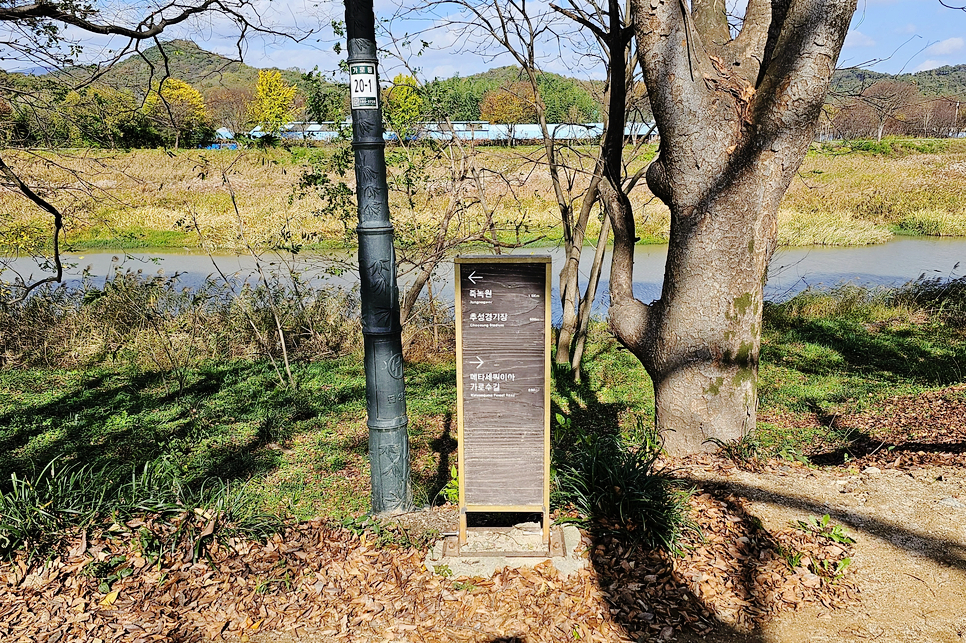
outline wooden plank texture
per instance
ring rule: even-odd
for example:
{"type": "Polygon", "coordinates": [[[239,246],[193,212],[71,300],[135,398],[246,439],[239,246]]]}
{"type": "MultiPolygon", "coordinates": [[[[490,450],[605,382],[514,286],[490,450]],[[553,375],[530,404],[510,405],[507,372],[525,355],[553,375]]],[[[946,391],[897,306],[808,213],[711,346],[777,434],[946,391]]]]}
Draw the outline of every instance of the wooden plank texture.
{"type": "Polygon", "coordinates": [[[494,260],[463,258],[457,260],[459,308],[460,390],[462,505],[545,506],[546,473],[547,389],[549,383],[547,369],[549,345],[547,259],[543,257],[494,260]]]}

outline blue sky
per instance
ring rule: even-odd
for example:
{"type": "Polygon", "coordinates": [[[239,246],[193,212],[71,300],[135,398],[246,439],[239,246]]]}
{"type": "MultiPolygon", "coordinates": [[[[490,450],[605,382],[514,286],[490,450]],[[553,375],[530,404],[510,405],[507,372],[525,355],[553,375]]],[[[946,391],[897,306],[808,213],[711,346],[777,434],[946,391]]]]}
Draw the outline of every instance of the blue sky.
{"type": "MultiPolygon", "coordinates": [[[[947,65],[966,64],[966,11],[944,7],[938,0],[860,0],[839,63],[841,67],[857,66],[887,73],[913,72],[947,65]]],[[[463,76],[513,62],[507,57],[485,58],[467,51],[458,52],[453,49],[461,43],[460,35],[451,30],[441,29],[430,38],[433,47],[414,60],[425,78],[447,77],[459,72],[463,76]]],[[[338,59],[331,53],[331,42],[324,38],[308,47],[276,42],[269,46],[255,45],[250,47],[247,56],[251,65],[310,68],[317,64],[321,68],[333,68],[338,59]]],[[[571,75],[582,75],[578,70],[583,65],[572,60],[547,59],[546,66],[548,70],[571,75]]],[[[343,9],[340,3],[320,9],[319,22],[324,24],[332,17],[341,18],[343,9]]],[[[392,0],[374,0],[378,14],[388,17],[396,9],[392,0]]],[[[392,32],[398,36],[415,29],[412,24],[393,22],[392,32]]],[[[947,0],[947,4],[966,4],[966,0],[947,0]]],[[[391,63],[381,74],[394,73],[391,63]]],[[[583,75],[599,75],[592,71],[583,75]]]]}
{"type": "MultiPolygon", "coordinates": [[[[956,10],[942,6],[938,0],[861,0],[851,25],[850,32],[839,60],[839,67],[858,66],[889,73],[912,72],[939,67],[966,63],[966,11],[956,10]]],[[[946,0],[948,4],[956,4],[957,0],[946,0]]],[[[966,0],[958,0],[960,4],[966,5],[966,0]]]]}
{"type": "MultiPolygon", "coordinates": [[[[912,72],[939,67],[966,63],[966,11],[946,8],[937,0],[860,0],[839,63],[840,67],[857,66],[887,73],[912,72]]],[[[344,10],[339,0],[251,0],[266,20],[288,34],[307,28],[318,29],[318,33],[298,43],[282,38],[247,40],[245,47],[245,61],[254,66],[330,70],[338,68],[339,58],[332,50],[333,38],[328,25],[333,18],[342,19],[344,10]]],[[[448,77],[458,73],[464,76],[513,62],[507,56],[482,57],[465,46],[465,37],[453,29],[440,28],[431,35],[421,35],[433,45],[420,56],[411,58],[423,78],[448,77]]],[[[216,16],[211,16],[193,25],[190,31],[172,32],[170,37],[190,37],[204,48],[231,56],[237,56],[234,25],[216,16]]],[[[549,53],[543,64],[547,70],[574,76],[599,77],[603,71],[584,60],[549,53]]],[[[75,32],[75,37],[85,44],[86,53],[92,59],[111,48],[110,42],[75,32]]],[[[423,14],[421,23],[392,22],[390,29],[398,37],[432,24],[432,17],[423,14]]],[[[396,11],[396,0],[374,0],[378,15],[388,17],[396,11]]],[[[5,59],[0,66],[9,69],[29,68],[37,63],[5,59]]],[[[404,69],[388,59],[380,72],[384,78],[404,69]]],[[[966,4],[966,0],[946,0],[948,4],[966,4]]],[[[529,0],[530,8],[546,0],[529,0]]],[[[379,44],[387,47],[389,38],[384,38],[379,44]]]]}

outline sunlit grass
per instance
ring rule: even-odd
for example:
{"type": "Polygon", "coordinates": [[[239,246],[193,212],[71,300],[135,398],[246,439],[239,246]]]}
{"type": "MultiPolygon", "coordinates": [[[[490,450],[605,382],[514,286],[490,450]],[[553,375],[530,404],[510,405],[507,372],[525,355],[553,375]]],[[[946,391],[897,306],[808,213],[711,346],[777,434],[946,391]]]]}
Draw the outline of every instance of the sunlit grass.
{"type": "Polygon", "coordinates": [[[846,212],[838,211],[819,211],[807,212],[786,210],[779,210],[778,221],[778,246],[845,246],[868,245],[882,243],[890,239],[893,235],[886,227],[864,220],[858,219],[846,212]]]}

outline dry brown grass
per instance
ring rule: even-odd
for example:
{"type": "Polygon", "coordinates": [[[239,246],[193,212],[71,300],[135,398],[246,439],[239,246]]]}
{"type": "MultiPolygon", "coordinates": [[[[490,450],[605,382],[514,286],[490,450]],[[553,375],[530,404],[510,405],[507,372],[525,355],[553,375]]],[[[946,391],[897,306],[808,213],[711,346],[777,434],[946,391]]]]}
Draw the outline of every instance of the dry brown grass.
{"type": "Polygon", "coordinates": [[[953,143],[949,152],[941,154],[912,154],[905,156],[885,156],[860,153],[840,154],[813,153],[808,156],[783,201],[784,214],[780,223],[780,236],[786,235],[791,245],[807,245],[809,233],[802,237],[795,231],[820,230],[812,242],[823,243],[822,239],[854,238],[849,245],[882,242],[894,231],[923,234],[960,236],[966,233],[966,151],[953,143]]]}
{"type": "MultiPolygon", "coordinates": [[[[70,150],[56,153],[7,151],[8,162],[66,215],[68,240],[84,245],[125,246],[196,246],[205,243],[215,247],[264,246],[286,239],[299,243],[332,244],[345,239],[355,223],[323,210],[315,192],[299,198],[296,193],[304,162],[287,150],[208,151],[196,150],[169,153],[158,149],[121,152],[70,150]]],[[[881,243],[895,231],[932,235],[966,235],[966,152],[953,145],[947,153],[891,157],[866,154],[811,153],[784,198],[779,223],[780,245],[851,245],[881,243]]],[[[479,148],[476,162],[488,168],[484,188],[489,204],[497,204],[497,227],[508,237],[520,230],[527,239],[542,238],[551,243],[559,239],[559,212],[539,147],[479,148]]],[[[424,190],[415,196],[412,208],[399,192],[392,195],[392,212],[399,234],[417,244],[436,233],[435,215],[453,197],[442,166],[428,169],[424,190]]],[[[45,214],[18,194],[4,189],[0,194],[0,207],[5,214],[0,234],[7,247],[26,249],[41,246],[49,237],[50,223],[45,214]]],[[[669,213],[642,184],[631,196],[638,215],[638,235],[645,240],[667,240],[669,213]]],[[[478,208],[463,213],[455,229],[463,232],[481,224],[483,212],[478,208]]],[[[571,179],[575,195],[588,181],[589,164],[585,161],[571,179]]],[[[587,237],[592,243],[599,231],[599,218],[594,216],[587,237]]],[[[355,181],[351,173],[344,178],[351,187],[355,181]]]]}

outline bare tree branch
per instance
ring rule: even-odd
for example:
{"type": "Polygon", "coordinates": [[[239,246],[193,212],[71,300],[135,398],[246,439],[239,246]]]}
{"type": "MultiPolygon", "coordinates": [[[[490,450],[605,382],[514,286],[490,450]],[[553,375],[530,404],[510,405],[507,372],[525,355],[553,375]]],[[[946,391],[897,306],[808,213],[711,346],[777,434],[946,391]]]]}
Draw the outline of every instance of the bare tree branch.
{"type": "Polygon", "coordinates": [[[102,35],[116,35],[135,40],[153,39],[169,28],[184,23],[193,17],[212,12],[231,18],[244,27],[259,30],[271,30],[268,26],[252,22],[252,16],[244,13],[246,9],[254,10],[254,4],[248,0],[202,0],[195,4],[180,2],[170,2],[147,12],[138,22],[129,26],[114,20],[101,18],[99,11],[90,5],[79,6],[73,2],[37,2],[29,4],[16,4],[0,7],[0,22],[25,22],[46,20],[76,27],[88,33],[102,35]]]}
{"type": "MultiPolygon", "coordinates": [[[[251,32],[300,41],[312,33],[311,29],[279,29],[264,20],[256,0],[171,0],[161,3],[135,2],[118,5],[97,2],[79,3],[72,0],[23,2],[19,0],[8,0],[0,5],[0,26],[6,37],[0,36],[0,58],[11,59],[10,51],[26,60],[41,62],[47,67],[57,67],[70,72],[50,76],[46,89],[58,84],[76,90],[92,84],[124,57],[134,53],[147,64],[149,76],[141,101],[150,89],[160,86],[171,74],[168,56],[160,37],[163,32],[177,26],[185,26],[204,16],[216,16],[234,22],[240,59],[244,39],[251,32]],[[63,30],[67,26],[88,34],[124,38],[128,42],[110,52],[106,59],[81,73],[74,60],[81,50],[80,43],[70,40],[63,30]],[[152,42],[157,46],[163,71],[139,48],[143,42],[152,42]]],[[[13,188],[53,218],[52,258],[56,274],[23,287],[25,296],[39,285],[63,281],[63,270],[60,255],[60,238],[64,225],[64,214],[49,201],[43,198],[20,178],[17,171],[0,158],[0,172],[13,188]]],[[[4,91],[47,111],[58,108],[50,100],[40,98],[44,91],[31,92],[31,88],[3,87],[4,91]]]]}
{"type": "Polygon", "coordinates": [[[24,286],[23,291],[20,297],[11,301],[3,302],[7,305],[18,303],[24,300],[32,290],[47,283],[60,282],[63,277],[63,267],[61,262],[59,249],[60,235],[63,228],[63,217],[61,212],[48,201],[39,195],[29,186],[8,166],[1,156],[0,158],[0,172],[29,200],[52,215],[54,224],[53,241],[53,258],[55,266],[55,275],[46,278],[24,286]]]}

